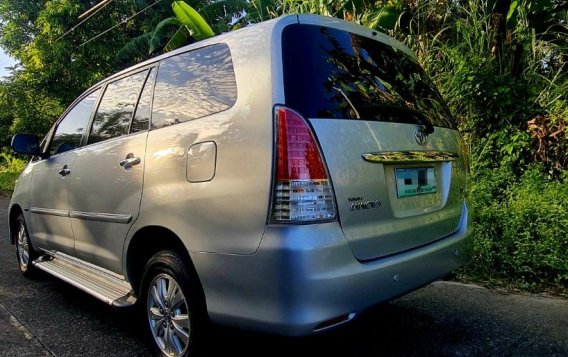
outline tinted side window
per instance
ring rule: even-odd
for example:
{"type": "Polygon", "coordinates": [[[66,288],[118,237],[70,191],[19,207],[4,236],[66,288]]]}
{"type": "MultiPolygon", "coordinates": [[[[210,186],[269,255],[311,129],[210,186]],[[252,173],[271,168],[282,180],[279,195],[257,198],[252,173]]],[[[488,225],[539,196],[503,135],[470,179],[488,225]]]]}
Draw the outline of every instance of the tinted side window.
{"type": "Polygon", "coordinates": [[[164,60],[160,63],[154,96],[152,119],[152,129],[158,128],[198,118],[228,109],[235,103],[237,96],[237,91],[232,60],[228,46],[223,44],[215,45],[184,53],[164,60]]]}
{"type": "Polygon", "coordinates": [[[100,90],[96,90],[76,104],[59,124],[55,131],[53,139],[50,146],[50,154],[52,155],[77,148],[80,144],[81,140],[100,90]]]}
{"type": "Polygon", "coordinates": [[[150,121],[151,113],[152,96],[154,87],[155,79],[155,70],[151,68],[150,74],[149,74],[145,85],[139,100],[135,115],[130,128],[130,133],[133,133],[141,131],[148,130],[150,121]]]}
{"type": "Polygon", "coordinates": [[[128,133],[133,112],[148,71],[144,71],[108,84],[96,114],[91,130],[88,141],[89,144],[117,137],[128,133]]]}

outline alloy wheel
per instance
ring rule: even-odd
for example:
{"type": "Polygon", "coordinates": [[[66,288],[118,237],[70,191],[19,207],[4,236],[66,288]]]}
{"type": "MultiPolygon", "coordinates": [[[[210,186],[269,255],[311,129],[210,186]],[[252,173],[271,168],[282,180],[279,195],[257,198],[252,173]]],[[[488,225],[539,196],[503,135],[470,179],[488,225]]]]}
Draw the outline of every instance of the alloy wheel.
{"type": "Polygon", "coordinates": [[[25,227],[23,223],[19,221],[17,234],[16,238],[17,254],[21,270],[23,271],[27,270],[29,263],[29,258],[30,254],[29,247],[29,242],[25,227]]]}
{"type": "Polygon", "coordinates": [[[180,356],[184,355],[190,344],[191,322],[187,301],[179,285],[172,276],[165,274],[159,274],[152,280],[147,293],[147,314],[152,335],[156,343],[162,352],[168,356],[180,356]]]}

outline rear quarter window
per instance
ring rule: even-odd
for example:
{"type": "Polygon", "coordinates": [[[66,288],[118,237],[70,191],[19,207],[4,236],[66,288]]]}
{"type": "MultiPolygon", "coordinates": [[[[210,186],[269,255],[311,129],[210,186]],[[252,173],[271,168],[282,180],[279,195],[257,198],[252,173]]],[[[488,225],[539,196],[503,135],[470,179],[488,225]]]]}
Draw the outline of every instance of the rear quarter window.
{"type": "Polygon", "coordinates": [[[151,128],[156,129],[206,116],[223,111],[231,107],[236,102],[237,90],[232,60],[228,46],[224,44],[217,44],[177,55],[163,60],[159,66],[154,95],[151,128]]]}
{"type": "Polygon", "coordinates": [[[285,28],[282,36],[284,83],[286,105],[296,110],[308,118],[347,119],[354,119],[423,124],[425,119],[435,126],[455,128],[455,123],[447,107],[439,93],[424,71],[414,59],[402,51],[374,39],[340,30],[321,26],[294,24],[285,28]]]}

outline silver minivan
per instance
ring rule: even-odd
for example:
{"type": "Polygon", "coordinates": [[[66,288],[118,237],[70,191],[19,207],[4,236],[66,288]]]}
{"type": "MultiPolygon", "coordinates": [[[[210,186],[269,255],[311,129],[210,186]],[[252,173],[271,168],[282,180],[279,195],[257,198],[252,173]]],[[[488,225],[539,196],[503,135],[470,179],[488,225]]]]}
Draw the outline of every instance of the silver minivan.
{"type": "Polygon", "coordinates": [[[21,271],[28,275],[39,269],[62,279],[113,306],[141,305],[151,340],[160,354],[185,357],[194,351],[209,322],[286,335],[308,335],[346,323],[371,306],[397,297],[442,277],[465,263],[465,249],[471,228],[465,197],[467,157],[453,118],[439,94],[409,49],[382,33],[336,19],[310,15],[290,15],[205,40],[129,68],[92,86],[69,107],[40,144],[36,136],[22,134],[13,137],[12,148],[33,158],[18,180],[9,208],[10,230],[21,271]]]}

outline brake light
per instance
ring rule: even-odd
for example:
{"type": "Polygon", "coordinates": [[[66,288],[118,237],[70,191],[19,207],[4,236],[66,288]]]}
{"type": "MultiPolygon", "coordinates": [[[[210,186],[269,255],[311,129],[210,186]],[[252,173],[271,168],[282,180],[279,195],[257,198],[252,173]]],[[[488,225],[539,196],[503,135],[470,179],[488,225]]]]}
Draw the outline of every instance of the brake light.
{"type": "Polygon", "coordinates": [[[308,223],[335,219],[336,213],[334,195],[323,158],[311,129],[306,121],[301,115],[286,107],[278,106],[274,110],[276,126],[275,134],[276,146],[276,170],[271,213],[272,222],[308,223]]]}

